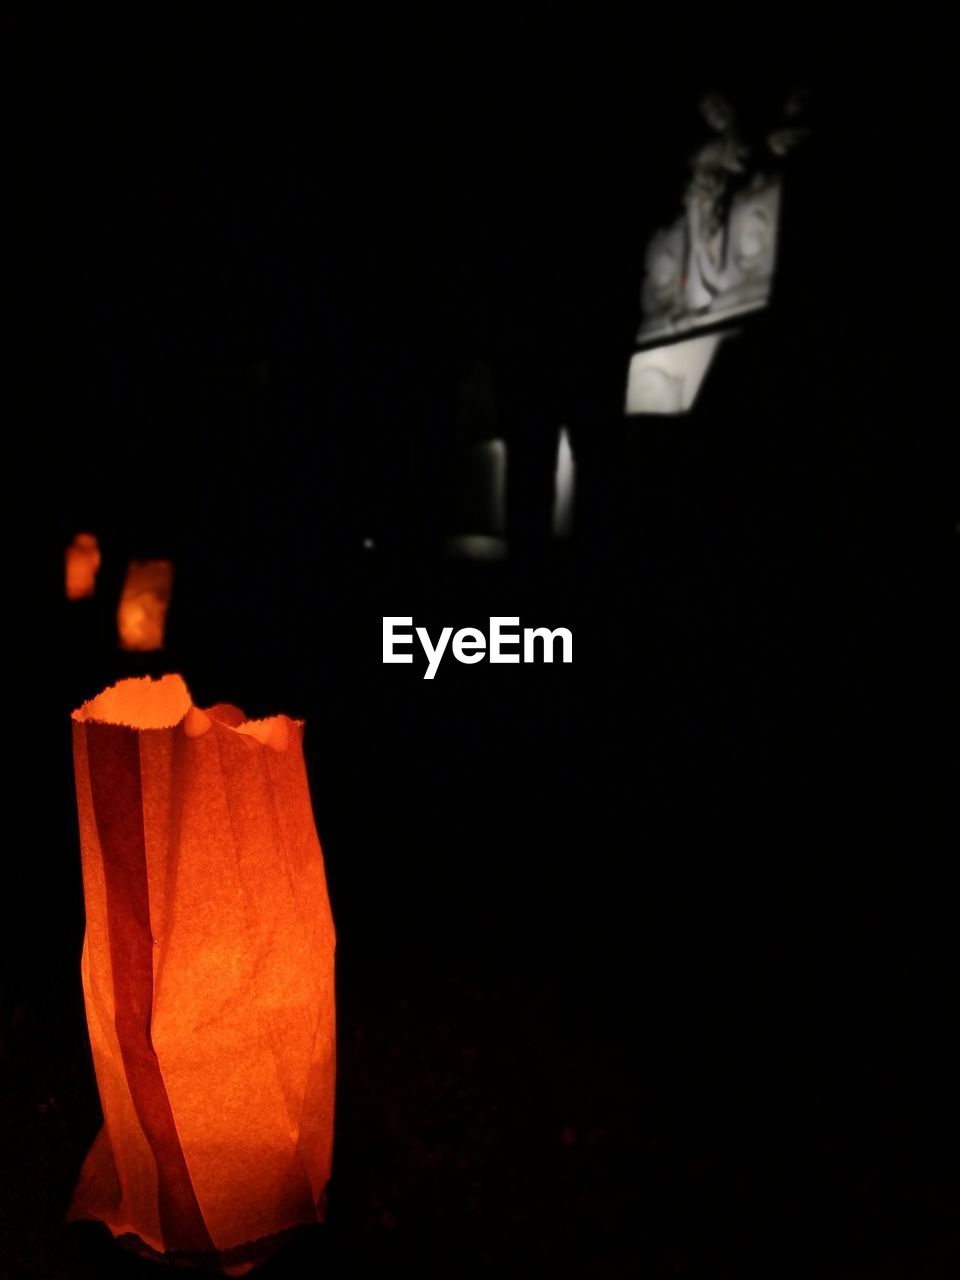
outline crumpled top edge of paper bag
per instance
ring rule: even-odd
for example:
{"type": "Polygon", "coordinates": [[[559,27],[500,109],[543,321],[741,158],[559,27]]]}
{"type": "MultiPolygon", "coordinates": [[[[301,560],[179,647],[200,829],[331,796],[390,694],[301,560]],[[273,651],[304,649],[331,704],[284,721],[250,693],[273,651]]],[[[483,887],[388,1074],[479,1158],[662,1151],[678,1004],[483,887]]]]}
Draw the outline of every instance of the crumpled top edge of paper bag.
{"type": "Polygon", "coordinates": [[[71,714],[75,723],[92,723],[124,728],[134,732],[173,729],[182,724],[189,737],[197,737],[209,730],[213,722],[280,752],[288,746],[290,725],[302,730],[303,721],[280,714],[259,719],[248,719],[240,709],[227,704],[219,704],[204,711],[194,705],[187,684],[180,674],[167,674],[155,679],[149,675],[120,680],[84,703],[71,714]]]}

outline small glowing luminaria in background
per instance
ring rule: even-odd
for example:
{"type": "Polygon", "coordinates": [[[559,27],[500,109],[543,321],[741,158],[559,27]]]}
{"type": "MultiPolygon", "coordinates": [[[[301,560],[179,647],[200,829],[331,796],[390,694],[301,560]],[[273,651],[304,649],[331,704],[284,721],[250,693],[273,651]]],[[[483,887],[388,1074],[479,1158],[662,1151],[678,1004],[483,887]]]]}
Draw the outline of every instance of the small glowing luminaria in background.
{"type": "Polygon", "coordinates": [[[65,584],[66,598],[70,601],[94,597],[96,576],[101,562],[101,554],[96,536],[90,533],[77,533],[65,552],[65,584]]]}
{"type": "Polygon", "coordinates": [[[552,531],[554,536],[560,538],[569,537],[572,532],[575,494],[575,459],[570,444],[567,426],[562,426],[559,431],[554,488],[554,502],[552,518],[552,531]]]}
{"type": "Polygon", "coordinates": [[[134,561],[130,561],[117,615],[120,648],[132,651],[153,651],[163,648],[166,618],[172,592],[173,566],[169,560],[134,561]]]}
{"type": "Polygon", "coordinates": [[[632,358],[629,367],[625,411],[628,416],[648,414],[682,414],[691,409],[724,334],[715,333],[637,352],[632,358]]]}
{"type": "Polygon", "coordinates": [[[364,538],[362,543],[363,549],[368,550],[373,550],[375,546],[375,540],[371,537],[364,538]]]}

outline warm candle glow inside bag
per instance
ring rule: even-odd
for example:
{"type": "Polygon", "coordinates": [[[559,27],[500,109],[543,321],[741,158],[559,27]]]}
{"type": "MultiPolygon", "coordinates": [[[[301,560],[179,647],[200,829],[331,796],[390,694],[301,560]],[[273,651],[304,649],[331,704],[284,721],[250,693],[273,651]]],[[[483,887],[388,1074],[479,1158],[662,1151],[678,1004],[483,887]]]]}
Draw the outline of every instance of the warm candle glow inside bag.
{"type": "Polygon", "coordinates": [[[88,1026],[105,1123],[85,1162],[70,1216],[101,1218],[116,1235],[132,1232],[156,1251],[226,1251],[320,1217],[331,1163],[335,1060],[334,933],[302,750],[302,724],[283,716],[251,723],[236,707],[195,708],[181,676],[121,681],[72,714],[86,918],[82,968],[88,1026]]]}

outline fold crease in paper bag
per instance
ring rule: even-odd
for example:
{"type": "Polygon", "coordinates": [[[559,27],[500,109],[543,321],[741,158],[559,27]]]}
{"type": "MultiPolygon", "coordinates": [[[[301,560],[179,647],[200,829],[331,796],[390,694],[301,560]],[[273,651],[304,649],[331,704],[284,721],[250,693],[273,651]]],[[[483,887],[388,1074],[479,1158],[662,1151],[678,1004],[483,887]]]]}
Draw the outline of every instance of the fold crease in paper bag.
{"type": "Polygon", "coordinates": [[[195,708],[181,677],[121,681],[73,713],[73,739],[86,917],[82,972],[87,1021],[105,1123],[84,1165],[68,1216],[101,1219],[117,1235],[133,1233],[155,1251],[223,1252],[320,1217],[331,1164],[335,1068],[334,931],[302,754],[302,724],[283,716],[252,722],[234,707],[195,708]]]}

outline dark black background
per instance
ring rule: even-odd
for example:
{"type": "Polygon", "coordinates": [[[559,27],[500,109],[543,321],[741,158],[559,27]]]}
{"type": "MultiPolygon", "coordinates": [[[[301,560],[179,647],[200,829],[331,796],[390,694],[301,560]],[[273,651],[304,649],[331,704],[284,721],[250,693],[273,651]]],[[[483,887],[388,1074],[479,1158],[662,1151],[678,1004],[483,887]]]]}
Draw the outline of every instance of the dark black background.
{"type": "Polygon", "coordinates": [[[330,1222],[270,1263],[272,1275],[370,1275],[405,1266],[424,1274],[947,1276],[958,1255],[950,907],[924,825],[927,764],[913,721],[912,483],[900,440],[908,421],[908,361],[887,340],[903,326],[896,234],[915,141],[888,91],[909,60],[894,44],[843,43],[831,27],[743,39],[731,15],[516,25],[468,10],[444,27],[410,13],[349,39],[340,30],[230,31],[53,29],[31,46],[8,123],[10,300],[4,614],[6,739],[20,768],[8,795],[2,1024],[4,1132],[0,1272],[17,1277],[140,1273],[96,1227],[63,1227],[62,1214],[99,1117],[78,981],[83,922],[67,714],[110,681],[139,671],[181,670],[201,706],[219,700],[306,717],[308,765],[338,931],[340,1079],[330,1222]],[[508,386],[511,326],[526,333],[531,385],[549,387],[571,351],[585,352],[598,406],[609,393],[609,355],[636,326],[645,237],[676,211],[705,89],[728,91],[748,122],[763,122],[794,83],[809,84],[814,136],[787,176],[775,304],[723,350],[690,416],[617,423],[598,413],[586,491],[593,514],[562,554],[475,566],[440,558],[458,430],[457,387],[468,359],[488,359],[508,386]],[[412,614],[419,625],[484,625],[492,613],[574,630],[573,666],[442,666],[436,681],[380,662],[381,615],[412,614]],[[127,558],[169,554],[177,570],[167,649],[149,661],[114,650],[112,609],[127,558]],[[63,545],[81,527],[97,530],[105,556],[96,601],[68,607],[61,599],[63,545]]]}

